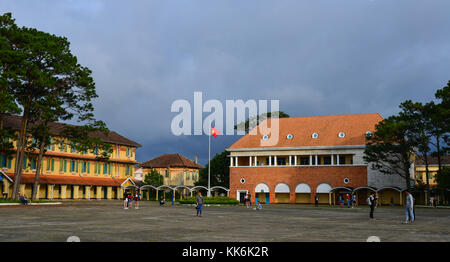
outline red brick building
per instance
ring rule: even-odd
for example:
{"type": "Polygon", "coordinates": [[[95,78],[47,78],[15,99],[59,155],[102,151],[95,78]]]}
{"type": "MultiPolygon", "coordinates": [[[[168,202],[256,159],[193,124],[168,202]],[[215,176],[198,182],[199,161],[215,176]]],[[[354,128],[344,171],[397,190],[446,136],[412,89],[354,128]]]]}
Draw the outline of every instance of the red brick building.
{"type": "MultiPolygon", "coordinates": [[[[318,194],[320,203],[328,203],[335,202],[346,193],[356,192],[359,203],[364,201],[371,190],[379,190],[382,205],[393,201],[397,203],[402,202],[401,190],[404,183],[399,177],[384,175],[373,169],[363,161],[363,154],[366,142],[366,135],[370,135],[375,129],[375,125],[383,119],[380,114],[363,114],[284,118],[278,119],[279,126],[278,133],[263,135],[258,126],[256,134],[247,134],[227,149],[230,153],[230,196],[242,201],[244,194],[250,193],[253,201],[260,201],[264,203],[314,203],[314,196],[318,194]],[[269,140],[273,135],[278,135],[278,141],[274,144],[269,146],[263,145],[262,141],[269,140]]],[[[266,124],[270,127],[275,121],[268,119],[266,124]]]]}

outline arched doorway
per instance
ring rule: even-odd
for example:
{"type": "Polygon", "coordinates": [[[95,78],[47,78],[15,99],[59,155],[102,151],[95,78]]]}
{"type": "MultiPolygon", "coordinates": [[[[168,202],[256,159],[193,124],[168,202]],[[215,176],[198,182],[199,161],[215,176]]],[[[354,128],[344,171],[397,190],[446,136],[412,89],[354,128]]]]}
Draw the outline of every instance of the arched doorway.
{"type": "Polygon", "coordinates": [[[306,204],[310,203],[311,199],[311,190],[308,184],[304,183],[298,184],[295,190],[296,196],[296,203],[306,204]]]}
{"type": "Polygon", "coordinates": [[[259,183],[255,188],[255,203],[259,202],[269,204],[270,202],[269,188],[266,184],[262,183],[259,183]]]}
{"type": "Polygon", "coordinates": [[[330,200],[329,198],[329,194],[331,190],[332,189],[330,185],[326,183],[322,183],[318,185],[316,189],[316,193],[318,196],[319,200],[319,204],[328,204],[330,200]]]}
{"type": "Polygon", "coordinates": [[[377,190],[378,198],[379,198],[377,204],[382,205],[392,205],[390,206],[399,205],[404,205],[405,196],[403,192],[402,193],[403,190],[397,187],[382,187],[377,190]]]}
{"type": "Polygon", "coordinates": [[[275,203],[290,203],[290,190],[289,186],[285,183],[279,183],[275,188],[275,203]]]}

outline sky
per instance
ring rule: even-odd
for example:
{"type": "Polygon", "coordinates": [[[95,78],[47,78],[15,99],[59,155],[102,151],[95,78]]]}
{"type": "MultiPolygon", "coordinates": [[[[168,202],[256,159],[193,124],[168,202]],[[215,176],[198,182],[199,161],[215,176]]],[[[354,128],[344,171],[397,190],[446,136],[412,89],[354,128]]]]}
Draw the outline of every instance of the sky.
{"type": "MultiPolygon", "coordinates": [[[[398,105],[405,100],[425,102],[432,100],[436,90],[445,86],[450,79],[450,0],[319,0],[315,1],[293,0],[274,1],[270,0],[128,0],[0,0],[0,13],[11,12],[18,25],[34,28],[60,36],[66,36],[71,43],[72,53],[77,56],[80,64],[92,69],[98,96],[94,103],[96,118],[104,121],[110,129],[143,145],[136,152],[137,160],[143,162],[165,153],[179,153],[191,159],[198,155],[201,165],[208,162],[208,139],[207,135],[175,136],[171,131],[171,121],[178,113],[171,112],[171,104],[178,99],[193,101],[195,91],[203,92],[203,100],[216,99],[225,104],[225,100],[279,100],[280,110],[292,116],[308,116],[339,114],[380,113],[385,118],[398,112],[398,105]]],[[[220,136],[212,140],[211,147],[212,156],[221,152],[238,140],[240,136],[220,136]]]]}

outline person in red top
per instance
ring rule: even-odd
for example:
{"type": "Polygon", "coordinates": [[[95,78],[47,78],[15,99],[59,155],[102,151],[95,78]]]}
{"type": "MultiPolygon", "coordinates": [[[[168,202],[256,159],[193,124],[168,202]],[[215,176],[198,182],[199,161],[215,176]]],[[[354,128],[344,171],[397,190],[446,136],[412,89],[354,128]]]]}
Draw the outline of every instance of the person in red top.
{"type": "Polygon", "coordinates": [[[346,195],[347,203],[347,207],[350,208],[351,206],[351,199],[350,194],[347,193],[346,195]]]}
{"type": "Polygon", "coordinates": [[[132,205],[133,197],[131,193],[127,193],[128,205],[129,208],[132,208],[132,205]]]}

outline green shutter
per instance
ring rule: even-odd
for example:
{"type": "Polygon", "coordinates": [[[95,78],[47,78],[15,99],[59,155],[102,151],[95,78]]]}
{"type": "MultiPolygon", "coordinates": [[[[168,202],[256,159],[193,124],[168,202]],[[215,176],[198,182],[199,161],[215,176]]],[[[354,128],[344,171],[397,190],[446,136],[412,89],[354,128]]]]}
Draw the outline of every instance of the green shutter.
{"type": "Polygon", "coordinates": [[[36,168],[36,159],[35,158],[31,158],[30,160],[31,170],[35,170],[36,168]]]}
{"type": "Polygon", "coordinates": [[[23,163],[23,169],[26,169],[27,167],[27,158],[28,157],[24,156],[23,163]]]}
{"type": "Polygon", "coordinates": [[[1,155],[0,158],[0,168],[6,167],[6,155],[1,155]]]}
{"type": "Polygon", "coordinates": [[[64,172],[67,172],[67,160],[64,160],[64,172]]]}
{"type": "Polygon", "coordinates": [[[51,171],[54,171],[54,159],[51,159],[51,171]]]}
{"type": "Polygon", "coordinates": [[[8,169],[11,169],[12,165],[12,157],[9,157],[8,160],[8,169]]]}
{"type": "Polygon", "coordinates": [[[90,162],[87,162],[87,173],[90,173],[90,162]]]}

